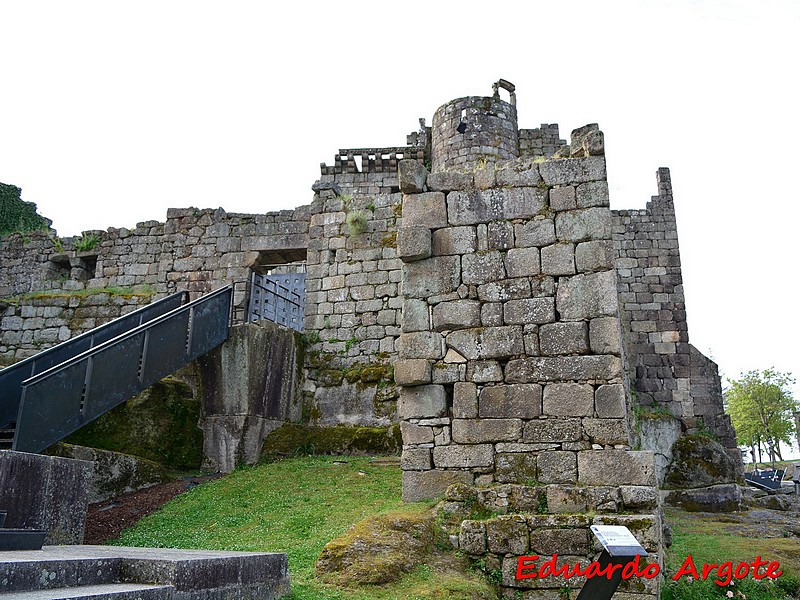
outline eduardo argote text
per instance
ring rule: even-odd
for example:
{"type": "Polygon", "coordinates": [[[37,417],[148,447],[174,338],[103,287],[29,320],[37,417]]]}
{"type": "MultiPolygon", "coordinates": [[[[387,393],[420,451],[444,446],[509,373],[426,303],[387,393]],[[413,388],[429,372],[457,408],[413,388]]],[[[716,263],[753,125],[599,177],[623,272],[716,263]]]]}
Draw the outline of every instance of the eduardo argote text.
{"type": "MultiPolygon", "coordinates": [[[[551,557],[538,564],[540,556],[536,555],[520,556],[518,560],[516,578],[520,580],[554,577],[567,580],[573,577],[604,577],[611,579],[617,571],[621,569],[621,579],[626,580],[636,577],[650,579],[657,577],[660,573],[660,566],[656,563],[646,563],[640,566],[640,556],[632,557],[629,562],[622,564],[610,564],[602,565],[596,561],[592,561],[584,569],[580,563],[558,565],[558,555],[554,553],[551,557]]],[[[750,575],[757,580],[766,578],[775,579],[782,574],[779,561],[767,561],[758,556],[751,562],[740,562],[735,564],[731,561],[719,563],[704,563],[698,568],[691,554],[686,557],[682,565],[672,577],[676,581],[682,577],[691,577],[698,581],[712,578],[718,586],[727,586],[735,579],[743,579],[750,575]]]]}

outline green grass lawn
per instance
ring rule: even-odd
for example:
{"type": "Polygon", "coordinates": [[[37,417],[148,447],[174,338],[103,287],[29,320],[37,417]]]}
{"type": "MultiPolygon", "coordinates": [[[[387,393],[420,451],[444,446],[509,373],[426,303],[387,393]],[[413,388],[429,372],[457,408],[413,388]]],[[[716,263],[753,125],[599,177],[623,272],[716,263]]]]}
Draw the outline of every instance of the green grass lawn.
{"type": "Polygon", "coordinates": [[[800,597],[800,542],[797,537],[744,537],[733,533],[737,529],[736,520],[724,514],[709,514],[688,513],[668,507],[665,511],[666,520],[673,526],[673,544],[667,555],[667,567],[670,574],[677,572],[689,554],[698,570],[704,563],[719,564],[729,561],[736,565],[741,562],[753,562],[757,555],[766,560],[779,562],[783,574],[773,582],[766,579],[757,582],[748,577],[726,588],[713,583],[716,575],[703,582],[666,583],[662,595],[662,600],[702,600],[725,597],[728,590],[733,592],[735,598],[742,598],[736,594],[741,592],[749,600],[782,600],[800,597]]]}
{"type": "Polygon", "coordinates": [[[240,469],[221,479],[205,484],[178,497],[122,534],[114,543],[122,545],[250,551],[287,552],[294,600],[409,600],[494,598],[491,589],[478,574],[463,575],[448,562],[421,565],[417,570],[393,584],[365,589],[341,590],[315,580],[314,565],[324,545],[345,532],[349,527],[367,516],[390,511],[421,512],[431,509],[430,503],[405,504],[400,500],[401,472],[397,466],[373,466],[368,458],[304,457],[240,469]]]}
{"type": "MultiPolygon", "coordinates": [[[[344,533],[350,526],[371,515],[395,511],[418,513],[430,510],[431,503],[404,504],[400,499],[401,473],[397,466],[378,466],[366,458],[302,457],[243,469],[181,495],[124,533],[114,543],[123,545],[252,551],[287,552],[294,600],[472,600],[497,598],[483,576],[470,571],[455,553],[436,552],[417,569],[393,584],[342,589],[319,582],[313,568],[325,544],[344,533]]],[[[744,594],[748,600],[782,600],[799,597],[800,543],[796,537],[776,538],[741,537],[729,531],[732,520],[724,515],[702,516],[668,508],[666,518],[674,527],[674,542],[666,557],[670,574],[675,572],[689,553],[700,567],[704,562],[753,561],[756,555],[779,561],[785,573],[774,584],[743,581],[724,589],[711,581],[675,584],[666,580],[662,600],[709,600],[726,597],[727,591],[744,594]]]]}

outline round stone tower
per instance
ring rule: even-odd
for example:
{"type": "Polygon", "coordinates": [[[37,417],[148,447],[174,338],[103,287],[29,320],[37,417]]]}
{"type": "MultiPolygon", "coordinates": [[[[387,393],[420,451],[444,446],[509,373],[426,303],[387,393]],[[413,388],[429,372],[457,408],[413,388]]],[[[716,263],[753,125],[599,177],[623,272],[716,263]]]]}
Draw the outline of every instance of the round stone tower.
{"type": "Polygon", "coordinates": [[[519,157],[519,139],[517,115],[515,103],[514,86],[502,79],[494,85],[494,97],[466,97],[453,100],[441,106],[434,114],[432,128],[432,172],[447,170],[471,170],[480,164],[519,157]],[[497,88],[502,87],[510,92],[511,103],[501,100],[497,88]]]}

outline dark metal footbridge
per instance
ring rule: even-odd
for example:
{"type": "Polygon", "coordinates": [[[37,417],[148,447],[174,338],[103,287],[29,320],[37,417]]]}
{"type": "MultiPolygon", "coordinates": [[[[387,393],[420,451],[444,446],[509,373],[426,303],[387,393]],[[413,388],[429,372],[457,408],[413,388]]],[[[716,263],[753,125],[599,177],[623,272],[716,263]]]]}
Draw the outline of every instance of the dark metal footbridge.
{"type": "Polygon", "coordinates": [[[225,287],[189,302],[186,292],[177,293],[157,301],[0,371],[0,447],[25,452],[38,453],[185,365],[220,345],[227,339],[230,323],[232,287],[225,287]]]}

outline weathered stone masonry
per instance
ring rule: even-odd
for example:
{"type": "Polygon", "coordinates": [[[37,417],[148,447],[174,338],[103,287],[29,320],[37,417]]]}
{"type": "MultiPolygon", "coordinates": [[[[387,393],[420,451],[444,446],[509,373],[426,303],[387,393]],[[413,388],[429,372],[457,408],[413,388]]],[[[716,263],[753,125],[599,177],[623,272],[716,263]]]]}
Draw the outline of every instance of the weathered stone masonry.
{"type": "Polygon", "coordinates": [[[133,229],[119,228],[86,232],[99,238],[95,248],[85,251],[75,251],[76,237],[59,240],[45,233],[13,234],[0,240],[0,298],[35,292],[40,296],[33,299],[22,298],[14,305],[4,306],[1,324],[0,355],[18,359],[33,354],[40,348],[65,339],[67,331],[59,330],[57,340],[51,340],[53,333],[19,342],[15,332],[62,327],[61,321],[67,322],[73,335],[124,314],[143,302],[187,289],[193,297],[230,283],[238,283],[233,302],[240,311],[246,304],[246,284],[252,271],[267,263],[304,261],[308,240],[307,233],[312,207],[304,206],[291,211],[282,211],[258,215],[229,214],[221,209],[169,209],[166,222],[151,221],[140,223],[133,229]],[[46,297],[63,291],[66,296],[78,290],[96,290],[101,295],[106,288],[134,288],[140,292],[104,298],[90,296],[87,300],[46,297]],[[61,320],[32,326],[23,324],[19,319],[44,316],[26,307],[45,307],[46,318],[61,320]],[[77,316],[59,309],[75,308],[79,305],[99,306],[103,309],[89,309],[77,316]]]}
{"type": "MultiPolygon", "coordinates": [[[[310,347],[305,393],[311,404],[309,413],[322,423],[346,422],[385,423],[393,420],[396,394],[389,367],[396,357],[401,305],[400,266],[395,247],[402,202],[397,179],[398,163],[409,158],[433,165],[452,160],[451,167],[465,170],[515,155],[540,161],[549,156],[569,157],[575,144],[590,155],[603,145],[603,135],[596,127],[584,132],[570,145],[559,138],[557,125],[543,125],[538,129],[516,129],[516,107],[497,98],[469,98],[446,103],[435,113],[433,129],[420,120],[420,130],[409,135],[407,146],[339,151],[332,166],[323,165],[312,204],[297,209],[258,215],[227,214],[224,210],[170,209],[165,223],[151,221],[138,224],[136,228],[89,232],[101,238],[96,249],[73,253],[75,239],[64,239],[61,248],[45,234],[11,235],[0,240],[0,297],[30,292],[103,288],[118,286],[149,286],[149,291],[138,296],[91,296],[86,299],[29,299],[4,308],[0,352],[6,359],[20,358],[130,310],[143,301],[182,289],[196,294],[233,282],[245,282],[263,264],[308,262],[306,332],[310,347]],[[364,232],[354,232],[346,219],[359,212],[364,219],[364,232]],[[353,388],[342,393],[340,382],[353,388]]],[[[687,428],[698,426],[698,416],[731,447],[730,429],[720,407],[713,366],[696,353],[690,357],[672,198],[667,170],[659,171],[659,193],[645,210],[612,212],[613,239],[625,333],[628,371],[639,403],[659,402],[685,421],[687,428]]],[[[554,191],[555,207],[579,206],[569,191],[554,191]]],[[[544,253],[546,260],[561,258],[569,258],[561,245],[544,253]]],[[[240,310],[246,302],[246,286],[238,286],[235,301],[240,310]]],[[[498,223],[487,223],[486,235],[502,235],[498,223]]],[[[591,245],[592,251],[607,250],[608,238],[591,245]]],[[[582,266],[587,259],[587,246],[581,248],[582,266]]]]}
{"type": "MultiPolygon", "coordinates": [[[[460,547],[471,556],[483,556],[488,569],[499,569],[507,598],[530,587],[527,598],[543,598],[566,582],[515,579],[518,556],[558,552],[565,562],[587,564],[596,551],[588,527],[593,523],[633,524],[655,562],[661,558],[661,528],[653,453],[633,451],[629,386],[626,375],[608,193],[602,135],[595,125],[575,131],[564,158],[538,159],[514,157],[515,152],[484,153],[484,145],[498,127],[502,139],[516,122],[516,110],[501,100],[470,97],[454,101],[437,110],[438,115],[489,113],[480,118],[434,118],[433,169],[429,175],[419,163],[401,165],[402,223],[398,230],[398,255],[403,262],[402,290],[404,301],[394,380],[401,386],[398,409],[404,442],[402,459],[404,499],[415,500],[447,495],[446,511],[461,515],[469,503],[510,515],[482,521],[466,520],[461,524],[460,547]],[[593,519],[570,515],[590,511],[601,515],[593,519]]],[[[629,591],[652,597],[659,589],[655,582],[629,591]]]]}
{"type": "MultiPolygon", "coordinates": [[[[658,195],[642,210],[610,210],[603,134],[595,124],[573,130],[568,144],[551,123],[536,129],[518,129],[513,85],[500,80],[492,97],[461,97],[438,108],[429,129],[423,120],[404,146],[339,150],[332,166],[322,165],[311,205],[263,215],[229,214],[222,210],[169,209],[166,222],[141,222],[136,228],[91,232],[100,239],[96,248],[77,253],[75,237],[58,242],[44,234],[12,235],[0,240],[0,297],[42,291],[98,290],[83,298],[26,297],[2,306],[0,355],[15,360],[135,308],[138,303],[182,289],[196,295],[230,283],[237,284],[234,302],[239,314],[246,305],[249,274],[277,265],[306,272],[303,392],[302,411],[286,382],[277,401],[256,390],[239,391],[230,378],[207,398],[206,458],[226,468],[256,459],[264,436],[284,419],[303,419],[314,424],[400,424],[403,438],[403,496],[410,500],[447,495],[443,510],[461,516],[460,548],[501,572],[507,597],[552,598],[557,592],[542,582],[514,580],[516,555],[557,551],[570,562],[590,560],[598,551],[587,527],[593,523],[626,523],[657,561],[663,552],[657,478],[664,475],[671,443],[635,424],[633,404],[664,407],[681,421],[670,423],[672,435],[709,428],[733,454],[736,439],[723,410],[717,366],[689,344],[673,198],[668,169],[657,171],[658,195]],[[479,522],[468,518],[475,505],[503,515],[479,522]],[[104,293],[113,286],[138,286],[139,295],[104,293]],[[499,99],[498,86],[511,93],[510,103],[499,99]]],[[[235,363],[252,370],[266,360],[258,348],[275,333],[236,331],[236,344],[213,358],[213,373],[227,374],[235,363]]],[[[283,336],[279,353],[283,365],[270,381],[291,380],[295,365],[291,337],[283,336]]],[[[631,598],[657,596],[657,581],[627,588],[631,598]]]]}
{"type": "Polygon", "coordinates": [[[666,408],[682,421],[688,429],[705,427],[739,458],[730,418],[722,412],[722,395],[717,366],[689,343],[687,320],[682,278],[675,211],[669,169],[662,168],[657,171],[658,194],[642,210],[621,210],[613,212],[614,243],[620,300],[630,376],[638,403],[644,405],[659,405],[666,408]]]}
{"type": "MultiPolygon", "coordinates": [[[[406,158],[437,165],[448,157],[458,169],[469,170],[508,157],[516,151],[521,158],[539,162],[550,156],[567,157],[578,151],[599,157],[604,135],[595,127],[584,130],[569,144],[559,138],[557,125],[543,125],[538,129],[516,129],[516,107],[499,99],[472,97],[447,103],[436,112],[433,129],[420,120],[420,129],[407,137],[408,146],[339,151],[332,166],[323,165],[312,203],[293,210],[257,215],[229,214],[222,210],[169,209],[166,222],[146,221],[135,228],[88,232],[100,238],[96,249],[74,252],[75,237],[57,242],[44,234],[11,235],[0,240],[0,297],[35,291],[97,289],[99,294],[86,298],[24,299],[3,309],[0,354],[8,360],[18,359],[132,309],[141,302],[181,289],[196,294],[233,282],[246,283],[252,271],[274,263],[307,264],[306,335],[308,348],[305,383],[306,415],[321,423],[387,423],[395,420],[397,390],[392,381],[391,365],[397,357],[402,297],[400,292],[401,266],[396,247],[403,202],[397,178],[398,165],[406,158]],[[148,286],[141,295],[99,295],[104,288],[115,286],[148,286]],[[364,222],[357,232],[347,221],[356,215],[364,222]],[[492,145],[502,138],[499,151],[492,145]]],[[[683,420],[688,430],[703,424],[733,447],[713,363],[689,349],[673,205],[667,171],[660,171],[659,193],[645,210],[613,211],[611,223],[627,352],[626,367],[640,404],[661,403],[683,420]]],[[[557,209],[577,209],[584,200],[564,184],[547,201],[557,209]]],[[[608,251],[608,237],[580,247],[580,268],[608,251]]],[[[508,236],[514,229],[491,221],[475,228],[475,236],[508,236]]],[[[540,258],[547,261],[570,260],[567,246],[548,248],[540,258]]],[[[246,285],[238,286],[234,303],[240,311],[246,303],[246,285]]],[[[537,199],[545,182],[532,182],[526,193],[537,199]]],[[[446,231],[431,241],[441,247],[446,231]]],[[[478,169],[475,176],[480,180],[491,170],[478,169]]]]}

